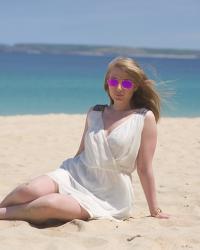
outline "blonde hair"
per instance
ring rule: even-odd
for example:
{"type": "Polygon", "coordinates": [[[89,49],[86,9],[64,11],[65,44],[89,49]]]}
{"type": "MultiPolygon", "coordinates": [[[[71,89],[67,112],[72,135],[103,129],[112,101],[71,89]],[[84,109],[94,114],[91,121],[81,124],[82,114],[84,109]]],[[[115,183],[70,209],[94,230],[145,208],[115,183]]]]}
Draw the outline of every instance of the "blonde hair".
{"type": "Polygon", "coordinates": [[[155,81],[148,79],[148,78],[143,70],[138,64],[136,61],[130,58],[124,57],[117,57],[111,61],[108,65],[108,68],[105,77],[104,84],[104,88],[106,92],[107,92],[110,99],[110,104],[113,104],[114,102],[109,93],[109,89],[108,87],[107,80],[113,68],[118,68],[122,70],[128,74],[135,84],[135,90],[130,101],[130,104],[131,108],[146,108],[154,113],[155,118],[157,123],[160,117],[160,105],[161,99],[159,94],[155,87],[155,81]]]}

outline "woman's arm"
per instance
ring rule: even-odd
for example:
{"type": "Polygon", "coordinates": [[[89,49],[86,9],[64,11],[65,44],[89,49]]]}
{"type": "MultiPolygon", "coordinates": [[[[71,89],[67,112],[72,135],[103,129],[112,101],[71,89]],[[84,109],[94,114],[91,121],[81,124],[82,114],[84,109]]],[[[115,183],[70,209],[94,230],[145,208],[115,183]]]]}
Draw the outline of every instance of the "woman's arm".
{"type": "MultiPolygon", "coordinates": [[[[148,111],[146,114],[144,121],[144,125],[141,137],[141,143],[137,158],[137,172],[139,176],[145,195],[148,205],[150,213],[153,216],[158,208],[158,204],[156,196],[156,187],[155,182],[152,165],[153,158],[156,147],[157,139],[157,129],[155,117],[152,111],[148,111]]],[[[163,214],[163,217],[161,212],[160,215],[163,218],[166,218],[168,216],[163,214]]]]}

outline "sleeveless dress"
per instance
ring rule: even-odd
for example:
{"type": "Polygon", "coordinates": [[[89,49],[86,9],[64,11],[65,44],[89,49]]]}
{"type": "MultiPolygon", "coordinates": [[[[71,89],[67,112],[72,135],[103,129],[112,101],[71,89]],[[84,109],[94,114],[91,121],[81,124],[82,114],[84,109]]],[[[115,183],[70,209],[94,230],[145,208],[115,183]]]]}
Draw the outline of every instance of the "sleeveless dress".
{"type": "Polygon", "coordinates": [[[90,215],[89,219],[109,219],[117,221],[121,221],[133,216],[134,208],[134,194],[131,174],[136,168],[136,160],[140,145],[142,129],[143,129],[145,115],[148,110],[144,108],[140,108],[126,118],[127,119],[113,129],[108,135],[105,134],[102,112],[107,105],[96,105],[93,109],[89,111],[87,116],[88,128],[85,135],[84,142],[84,150],[77,156],[64,160],[59,168],[46,174],[58,184],[59,189],[59,193],[70,195],[79,202],[80,205],[87,210],[90,215]]]}

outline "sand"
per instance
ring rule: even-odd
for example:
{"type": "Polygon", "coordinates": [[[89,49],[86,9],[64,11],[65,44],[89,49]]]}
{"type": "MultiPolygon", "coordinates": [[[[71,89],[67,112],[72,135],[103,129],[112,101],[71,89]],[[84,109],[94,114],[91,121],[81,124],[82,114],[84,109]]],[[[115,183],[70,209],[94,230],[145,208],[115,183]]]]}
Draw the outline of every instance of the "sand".
{"type": "MultiPolygon", "coordinates": [[[[23,221],[0,221],[0,250],[43,249],[53,250],[62,249],[72,249],[76,250],[89,249],[140,249],[144,250],[173,249],[200,249],[200,197],[199,193],[200,181],[200,118],[162,118],[158,124],[158,141],[153,163],[155,177],[157,189],[157,198],[163,211],[172,215],[170,219],[159,219],[150,217],[147,203],[137,173],[133,172],[133,179],[136,199],[135,204],[135,215],[127,220],[120,222],[105,220],[82,221],[77,219],[58,225],[47,225],[40,228],[23,221]]],[[[0,199],[18,185],[28,180],[59,167],[63,160],[76,154],[80,143],[85,121],[85,115],[49,114],[51,115],[0,116],[0,199]]]]}

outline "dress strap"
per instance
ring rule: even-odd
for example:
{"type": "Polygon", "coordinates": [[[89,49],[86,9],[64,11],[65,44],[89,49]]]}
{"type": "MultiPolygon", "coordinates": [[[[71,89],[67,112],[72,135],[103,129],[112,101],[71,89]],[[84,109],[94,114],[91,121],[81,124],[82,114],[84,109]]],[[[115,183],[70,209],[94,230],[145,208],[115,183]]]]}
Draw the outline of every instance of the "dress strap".
{"type": "Polygon", "coordinates": [[[93,109],[93,110],[98,111],[103,111],[104,110],[107,105],[108,107],[107,103],[106,105],[100,104],[98,104],[94,106],[93,109]]]}

